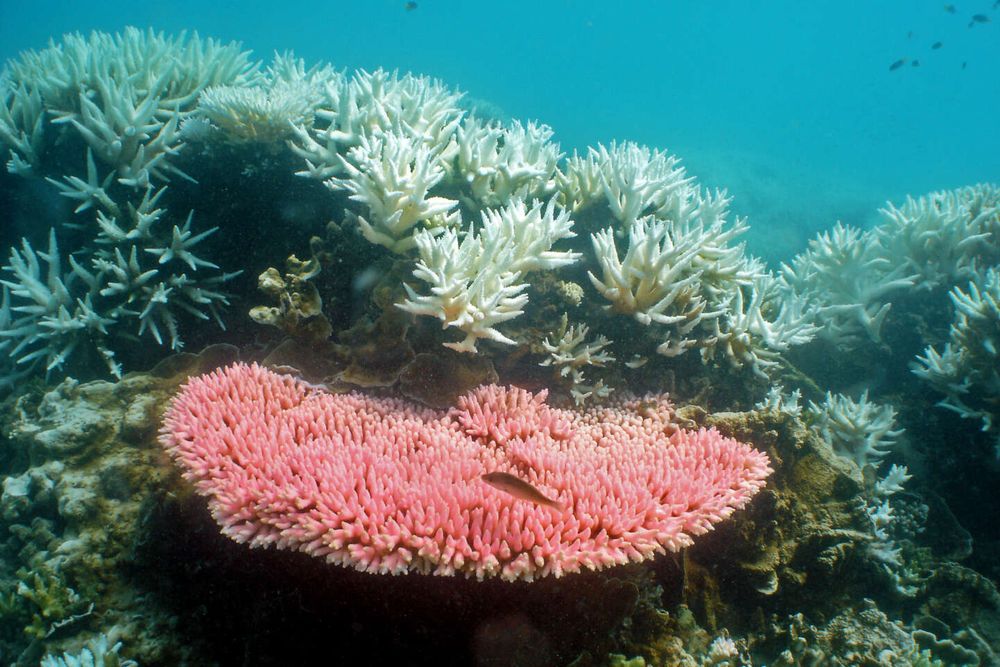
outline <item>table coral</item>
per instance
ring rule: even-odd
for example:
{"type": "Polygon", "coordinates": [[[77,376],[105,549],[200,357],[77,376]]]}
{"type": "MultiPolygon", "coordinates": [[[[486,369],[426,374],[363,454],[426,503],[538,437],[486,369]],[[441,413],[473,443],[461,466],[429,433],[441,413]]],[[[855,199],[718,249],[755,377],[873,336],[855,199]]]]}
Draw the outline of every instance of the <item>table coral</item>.
{"type": "Polygon", "coordinates": [[[160,440],[209,504],[224,533],[238,542],[298,550],[364,571],[396,574],[410,572],[529,580],[645,560],[667,550],[676,551],[747,503],[771,471],[767,455],[711,429],[684,432],[670,422],[670,404],[663,398],[626,401],[578,412],[547,407],[544,395],[490,384],[466,393],[449,412],[427,410],[399,400],[367,397],[361,394],[328,394],[255,365],[236,365],[190,380],[168,409],[160,440]],[[497,471],[512,474],[557,501],[559,508],[536,504],[482,482],[482,474],[497,471]]]}

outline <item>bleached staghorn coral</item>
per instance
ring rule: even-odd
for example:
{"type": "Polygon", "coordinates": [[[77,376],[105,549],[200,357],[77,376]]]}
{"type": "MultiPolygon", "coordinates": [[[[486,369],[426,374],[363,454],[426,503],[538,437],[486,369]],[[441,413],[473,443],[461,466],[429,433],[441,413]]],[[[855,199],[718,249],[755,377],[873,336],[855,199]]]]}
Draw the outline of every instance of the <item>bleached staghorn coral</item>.
{"type": "Polygon", "coordinates": [[[560,203],[576,213],[595,204],[606,204],[612,217],[626,229],[641,217],[648,215],[665,218],[675,211],[679,199],[687,198],[688,194],[685,190],[691,183],[676,157],[630,142],[619,144],[613,142],[609,147],[590,148],[586,157],[574,156],[568,158],[556,177],[560,203]]]}
{"type": "Polygon", "coordinates": [[[590,329],[586,324],[568,325],[568,317],[564,313],[555,343],[550,343],[547,337],[542,343],[543,348],[549,353],[549,357],[539,363],[543,366],[553,366],[558,369],[558,376],[570,382],[570,394],[577,405],[582,405],[588,398],[595,397],[603,398],[609,395],[612,390],[604,385],[602,379],[593,384],[588,384],[584,375],[584,367],[589,366],[601,368],[615,361],[615,357],[604,349],[613,342],[600,334],[591,342],[585,342],[590,329]]]}
{"type": "Polygon", "coordinates": [[[415,247],[414,228],[418,226],[436,233],[458,222],[457,213],[452,212],[459,202],[442,197],[429,196],[429,191],[444,177],[444,170],[426,144],[405,135],[389,132],[362,138],[359,144],[349,151],[348,159],[343,160],[345,178],[330,178],[326,183],[331,189],[349,191],[351,199],[365,205],[368,211],[367,217],[359,216],[357,221],[366,239],[401,254],[415,247]]]}
{"type": "Polygon", "coordinates": [[[22,175],[29,175],[40,163],[40,155],[44,147],[44,130],[45,112],[41,96],[37,89],[31,88],[22,83],[14,84],[10,79],[8,72],[4,70],[0,76],[0,143],[8,146],[10,157],[6,164],[9,172],[22,175]]]}
{"type": "Polygon", "coordinates": [[[949,338],[940,353],[932,346],[927,347],[923,356],[918,356],[913,372],[946,395],[938,405],[949,409],[966,418],[981,419],[983,431],[991,430],[1000,414],[1000,269],[991,268],[971,282],[964,288],[956,287],[949,293],[955,309],[955,316],[950,329],[949,338]]]}
{"type": "Polygon", "coordinates": [[[798,297],[783,287],[773,275],[762,271],[755,276],[748,287],[737,286],[730,297],[725,298],[722,316],[709,320],[713,331],[700,349],[704,359],[712,358],[721,350],[730,364],[737,368],[747,367],[763,379],[768,379],[765,371],[778,365],[778,356],[793,346],[805,344],[813,339],[818,328],[813,323],[814,315],[798,297]]]}
{"type": "Polygon", "coordinates": [[[118,653],[122,645],[120,641],[113,642],[106,634],[102,633],[92,639],[76,654],[65,652],[61,655],[47,654],[41,659],[40,667],[139,667],[135,660],[123,659],[118,653]]]}
{"type": "Polygon", "coordinates": [[[861,468],[868,464],[877,465],[879,461],[895,443],[895,439],[903,433],[903,429],[895,429],[896,413],[892,406],[869,402],[867,389],[857,401],[841,394],[827,393],[825,401],[821,404],[810,402],[810,411],[814,419],[814,428],[833,448],[839,454],[853,461],[861,468]]]}
{"type": "Polygon", "coordinates": [[[379,69],[373,72],[358,71],[350,79],[340,78],[325,82],[325,97],[316,112],[317,121],[312,129],[302,125],[294,126],[295,137],[290,146],[306,163],[306,168],[298,173],[304,176],[326,180],[343,172],[346,157],[350,148],[361,144],[363,139],[390,132],[405,136],[427,148],[441,166],[448,164],[457,154],[455,133],[463,113],[457,104],[462,94],[451,90],[437,80],[407,74],[402,76],[379,69]]]}
{"type": "MultiPolygon", "coordinates": [[[[922,582],[921,577],[915,572],[907,567],[904,561],[904,551],[897,539],[900,533],[905,533],[906,522],[898,517],[890,502],[892,496],[904,490],[904,484],[912,478],[905,466],[893,464],[885,476],[877,480],[872,488],[867,492],[861,508],[869,524],[872,539],[867,545],[867,553],[877,561],[893,583],[897,591],[904,596],[912,596],[917,593],[922,582]]],[[[919,533],[923,528],[918,524],[914,529],[919,533]]]]}
{"type": "Polygon", "coordinates": [[[947,286],[974,278],[977,268],[1000,263],[1000,187],[988,184],[932,193],[916,199],[909,198],[898,208],[890,203],[881,211],[884,221],[875,230],[886,257],[894,266],[905,266],[904,272],[915,275],[917,287],[947,286]]]}
{"type": "Polygon", "coordinates": [[[193,232],[191,213],[183,224],[160,230],[166,210],[157,206],[163,191],[148,189],[139,204],[119,204],[104,196],[86,200],[82,206],[97,205],[95,241],[69,256],[70,270],[64,273],[54,230],[50,231],[48,252],[36,252],[25,239],[20,250],[12,249],[3,284],[10,300],[0,309],[8,313],[0,318],[0,340],[10,344],[14,367],[3,371],[8,378],[41,366],[47,374],[62,370],[70,357],[87,349],[103,359],[113,375],[120,376],[122,370],[114,356],[114,342],[121,337],[148,336],[175,351],[183,346],[177,326],[179,312],[204,320],[213,319],[223,327],[219,308],[228,304],[228,296],[220,290],[222,284],[237,274],[216,272],[217,266],[193,253],[196,245],[217,230],[213,228],[197,233],[193,232]],[[46,263],[44,274],[39,259],[46,263]]]}
{"type": "Polygon", "coordinates": [[[181,134],[186,137],[192,134],[187,124],[202,119],[218,130],[207,134],[208,139],[218,136],[228,141],[240,143],[252,142],[271,143],[294,137],[294,127],[309,128],[313,125],[315,113],[325,98],[324,91],[326,85],[338,85],[343,77],[328,65],[318,65],[307,69],[303,60],[289,53],[275,55],[274,61],[267,69],[259,86],[235,85],[212,86],[201,93],[195,115],[185,121],[181,134]]]}
{"type": "Polygon", "coordinates": [[[526,126],[516,121],[507,127],[494,124],[484,123],[473,117],[467,119],[457,129],[458,151],[455,168],[457,172],[466,182],[465,187],[469,194],[465,196],[466,203],[473,209],[501,206],[515,196],[524,199],[545,195],[554,187],[551,181],[561,154],[558,145],[550,141],[553,133],[550,127],[529,122],[526,126]]]}
{"type": "Polygon", "coordinates": [[[908,474],[908,467],[893,464],[884,478],[877,480],[874,486],[875,495],[882,497],[888,497],[903,490],[903,484],[913,477],[908,474]]]}
{"type": "Polygon", "coordinates": [[[505,208],[484,210],[479,231],[470,228],[461,240],[455,228],[447,228],[439,236],[426,229],[418,232],[413,237],[420,255],[413,275],[429,285],[430,294],[420,295],[408,284],[403,285],[409,297],[397,306],[411,314],[435,317],[441,320],[443,328],[456,327],[467,335],[461,342],[444,344],[460,352],[477,352],[476,341],[483,338],[507,344],[516,344],[495,327],[521,314],[528,299],[522,279],[528,272],[554,269],[571,264],[579,258],[579,253],[551,250],[553,244],[562,239],[574,237],[568,211],[559,210],[551,200],[546,204],[536,201],[530,207],[516,197],[505,208]]]}
{"type": "MultiPolygon", "coordinates": [[[[170,37],[129,27],[116,35],[94,32],[88,38],[77,33],[64,36],[63,41],[40,51],[26,51],[7,65],[10,89],[17,101],[7,103],[7,126],[14,118],[14,128],[0,134],[15,154],[11,164],[19,171],[34,158],[24,150],[26,135],[36,144],[42,140],[35,128],[33,114],[9,114],[10,109],[32,107],[36,95],[53,122],[71,125],[101,161],[113,168],[118,181],[134,187],[144,187],[153,179],[165,179],[168,175],[181,173],[169,160],[183,145],[177,133],[178,120],[192,109],[200,91],[211,85],[244,84],[255,80],[257,70],[237,43],[223,45],[211,39],[202,40],[198,35],[170,37]]],[[[36,159],[39,151],[33,148],[36,159]]]]}
{"type": "Polygon", "coordinates": [[[814,331],[801,304],[779,288],[759,263],[745,257],[742,246],[731,242],[748,227],[742,219],[727,226],[726,211],[729,200],[724,193],[705,194],[685,181],[661,206],[658,213],[669,217],[646,216],[628,225],[628,248],[623,258],[618,253],[615,228],[608,228],[592,235],[595,257],[602,274],[588,273],[593,285],[610,302],[609,311],[632,315],[639,323],[658,325],[664,340],[656,350],[666,356],[676,356],[690,349],[700,349],[706,361],[721,350],[734,367],[748,366],[760,375],[762,368],[773,365],[776,354],[810,339],[814,331]]]}
{"type": "Polygon", "coordinates": [[[629,229],[629,244],[624,258],[619,256],[614,229],[608,228],[593,235],[594,253],[601,269],[600,279],[592,272],[587,272],[592,284],[610,303],[609,308],[616,312],[633,315],[640,323],[649,325],[652,321],[667,325],[680,325],[680,335],[686,334],[705,317],[717,317],[719,313],[705,313],[707,303],[697,290],[700,273],[694,261],[699,251],[698,237],[682,237],[670,233],[669,222],[648,217],[637,220],[629,229]]]}
{"type": "Polygon", "coordinates": [[[64,274],[54,229],[49,233],[48,252],[37,253],[25,239],[21,249],[12,248],[8,264],[2,268],[8,277],[1,281],[4,287],[4,316],[0,317],[0,336],[14,367],[7,372],[7,378],[26,373],[41,363],[47,373],[61,368],[83,340],[89,341],[105,360],[113,375],[120,376],[121,370],[105,342],[113,319],[99,315],[94,309],[93,302],[99,291],[96,277],[70,257],[70,270],[64,274]],[[43,271],[40,259],[47,265],[43,271]]]}
{"type": "Polygon", "coordinates": [[[591,220],[605,217],[616,224],[592,234],[595,261],[601,272],[589,271],[590,282],[610,302],[609,311],[632,315],[640,324],[656,326],[664,339],[656,351],[666,356],[677,356],[691,349],[701,349],[705,361],[721,350],[731,365],[738,368],[747,366],[760,376],[781,351],[809,340],[814,332],[807,309],[787,290],[780,290],[761,264],[745,257],[743,246],[733,241],[747,229],[745,220],[726,221],[730,198],[723,192],[703,191],[679,168],[677,158],[630,143],[592,149],[586,158],[571,157],[557,177],[560,201],[578,211],[587,210],[591,220]],[[619,253],[618,244],[624,233],[629,241],[624,256],[619,253]]]}
{"type": "Polygon", "coordinates": [[[802,412],[802,408],[799,402],[801,399],[801,391],[796,389],[789,393],[784,393],[784,387],[780,384],[776,384],[771,386],[763,400],[755,404],[755,409],[760,410],[764,410],[788,414],[794,416],[800,416],[802,412]]]}
{"type": "Polygon", "coordinates": [[[863,231],[838,223],[832,230],[823,232],[810,242],[806,252],[795,257],[790,265],[782,264],[782,280],[815,309],[821,328],[818,335],[844,348],[852,348],[865,339],[880,343],[882,326],[891,306],[885,297],[891,292],[914,285],[915,276],[909,274],[907,267],[890,262],[876,235],[869,231],[863,231]]]}
{"type": "MultiPolygon", "coordinates": [[[[822,405],[810,401],[809,412],[814,421],[813,427],[832,447],[837,454],[851,460],[861,469],[868,466],[877,471],[883,458],[895,444],[895,439],[903,433],[903,429],[894,429],[897,412],[889,405],[881,405],[868,401],[868,392],[864,391],[857,402],[844,395],[828,393],[822,405]]],[[[908,596],[916,593],[918,577],[906,567],[903,558],[903,550],[894,537],[897,519],[889,500],[891,496],[903,490],[903,484],[911,478],[905,466],[893,464],[885,475],[867,487],[859,505],[870,536],[863,549],[878,563],[900,593],[908,596]]]]}

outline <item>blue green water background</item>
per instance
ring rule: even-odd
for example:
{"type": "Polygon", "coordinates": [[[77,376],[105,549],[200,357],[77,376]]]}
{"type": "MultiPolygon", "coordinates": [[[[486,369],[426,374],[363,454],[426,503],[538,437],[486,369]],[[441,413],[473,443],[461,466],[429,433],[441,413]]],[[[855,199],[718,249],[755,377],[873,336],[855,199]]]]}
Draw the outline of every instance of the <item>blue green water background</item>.
{"type": "Polygon", "coordinates": [[[310,62],[329,61],[342,68],[393,68],[431,75],[497,106],[509,117],[548,123],[567,153],[600,142],[628,139],[675,152],[704,183],[726,187],[735,196],[734,211],[751,217],[751,249],[774,259],[802,249],[808,237],[838,220],[865,225],[885,200],[1000,178],[1000,13],[990,0],[954,4],[954,14],[937,1],[883,0],[832,2],[721,0],[708,1],[612,2],[577,0],[482,2],[418,0],[415,10],[396,0],[252,2],[178,0],[173,2],[97,2],[0,0],[0,58],[7,59],[69,31],[118,30],[128,24],[173,32],[188,29],[227,40],[240,40],[261,59],[290,48],[310,62]],[[983,14],[992,20],[968,26],[973,14],[983,14]],[[890,72],[890,64],[905,57],[907,64],[890,72]]]}

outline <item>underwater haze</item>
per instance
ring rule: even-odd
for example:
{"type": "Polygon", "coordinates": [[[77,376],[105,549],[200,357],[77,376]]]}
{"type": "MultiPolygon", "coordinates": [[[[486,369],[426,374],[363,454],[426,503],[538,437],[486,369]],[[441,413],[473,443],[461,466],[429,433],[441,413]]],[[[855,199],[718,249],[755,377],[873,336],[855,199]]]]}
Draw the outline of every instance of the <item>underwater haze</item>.
{"type": "Polygon", "coordinates": [[[1000,173],[1000,138],[995,113],[1000,106],[1000,17],[986,0],[958,4],[950,13],[944,3],[896,0],[745,3],[741,1],[621,3],[577,0],[481,2],[422,0],[412,9],[398,1],[316,2],[99,2],[1,0],[0,5],[0,57],[7,59],[68,32],[117,31],[129,24],[174,33],[187,29],[225,40],[239,40],[259,57],[291,49],[308,63],[329,62],[340,68],[395,69],[434,76],[503,111],[508,117],[543,122],[557,130],[554,138],[567,153],[612,140],[630,140],[681,155],[690,171],[708,185],[727,188],[734,197],[733,211],[751,218],[750,249],[769,259],[786,259],[818,230],[836,222],[866,225],[882,203],[918,193],[996,179],[1000,173]],[[969,23],[977,12],[996,17],[994,23],[969,23]],[[890,65],[904,58],[906,65],[890,72],[890,65]]]}

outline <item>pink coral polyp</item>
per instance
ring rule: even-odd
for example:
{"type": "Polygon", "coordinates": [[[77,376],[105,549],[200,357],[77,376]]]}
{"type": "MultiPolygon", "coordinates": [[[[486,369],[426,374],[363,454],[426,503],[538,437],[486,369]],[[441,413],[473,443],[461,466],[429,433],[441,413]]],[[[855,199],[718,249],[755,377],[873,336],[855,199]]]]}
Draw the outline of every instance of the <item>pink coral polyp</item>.
{"type": "Polygon", "coordinates": [[[683,431],[670,424],[667,400],[627,401],[580,411],[548,407],[544,395],[490,384],[468,393],[448,413],[426,409],[404,401],[356,394],[329,394],[256,365],[237,364],[190,380],[170,405],[159,439],[208,502],[222,532],[238,542],[298,550],[367,572],[396,574],[410,572],[526,580],[646,560],[667,550],[676,551],[747,503],[771,472],[767,455],[713,430],[683,431]],[[520,498],[480,479],[487,472],[510,472],[562,506],[562,510],[520,498]]]}

